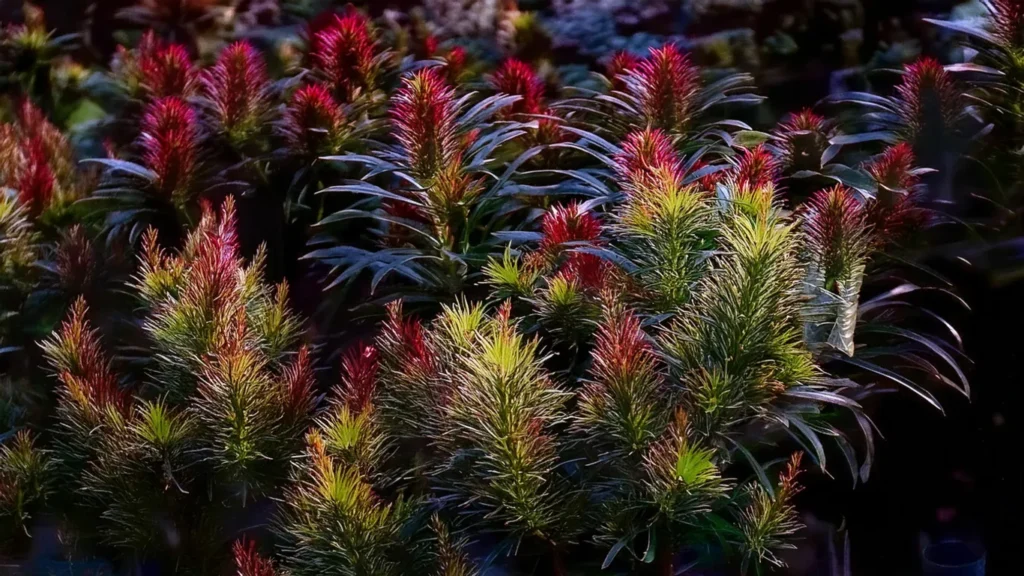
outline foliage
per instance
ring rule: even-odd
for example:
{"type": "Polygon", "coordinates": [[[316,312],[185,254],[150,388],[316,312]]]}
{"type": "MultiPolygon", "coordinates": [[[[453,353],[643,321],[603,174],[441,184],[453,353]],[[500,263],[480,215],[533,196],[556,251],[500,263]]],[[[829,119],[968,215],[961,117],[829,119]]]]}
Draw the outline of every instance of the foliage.
{"type": "MultiPolygon", "coordinates": [[[[892,96],[847,93],[825,103],[858,105],[853,121],[803,109],[765,133],[740,120],[760,101],[747,74],[699,69],[678,44],[614,57],[588,89],[563,87],[537,17],[508,3],[495,11],[498,56],[480,59],[455,36],[415,15],[373,17],[352,7],[319,13],[317,2],[287,2],[266,17],[296,26],[253,27],[257,3],[136,1],[121,14],[130,26],[108,67],[97,67],[75,96],[100,110],[89,122],[60,111],[72,93],[36,85],[41,73],[64,50],[35,12],[0,38],[0,77],[18,96],[4,102],[0,138],[0,384],[0,533],[22,551],[47,513],[60,523],[66,556],[157,563],[183,573],[399,575],[469,576],[498,566],[508,571],[675,573],[681,552],[712,569],[759,571],[779,567],[798,530],[801,459],[836,477],[838,454],[854,482],[867,480],[873,461],[874,427],[867,407],[883,392],[902,387],[941,410],[932,382],[969,394],[956,330],[917,297],[954,292],[905,252],[940,218],[932,207],[936,133],[958,154],[978,132],[972,102],[999,86],[981,81],[966,95],[954,73],[992,74],[976,66],[945,67],[925,59],[906,68],[892,96]]],[[[1019,33],[1006,7],[999,3],[991,57],[1009,55],[1019,33]]]]}

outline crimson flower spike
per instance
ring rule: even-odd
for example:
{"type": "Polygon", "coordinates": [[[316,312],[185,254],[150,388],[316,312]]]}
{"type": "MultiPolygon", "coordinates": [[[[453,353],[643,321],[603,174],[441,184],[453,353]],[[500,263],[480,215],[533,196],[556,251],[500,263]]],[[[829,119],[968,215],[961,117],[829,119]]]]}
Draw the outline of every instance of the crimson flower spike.
{"type": "Polygon", "coordinates": [[[541,251],[546,252],[560,251],[563,244],[569,242],[593,242],[599,239],[601,231],[601,224],[591,213],[584,211],[579,203],[574,201],[562,206],[554,206],[544,215],[541,225],[542,230],[541,251]]]}
{"type": "Polygon", "coordinates": [[[879,189],[875,199],[867,205],[867,219],[873,230],[876,241],[884,244],[898,239],[907,232],[923,224],[927,215],[916,203],[917,193],[915,189],[919,182],[919,178],[914,172],[915,159],[911,146],[906,143],[900,143],[886,149],[874,159],[865,164],[865,168],[879,184],[879,189]]]}
{"type": "Polygon", "coordinates": [[[504,61],[494,73],[490,79],[491,86],[497,91],[508,95],[521,96],[521,100],[506,108],[502,112],[502,116],[509,117],[518,114],[543,114],[544,82],[529,64],[516,59],[511,58],[504,61]]]}
{"type": "Polygon", "coordinates": [[[621,145],[621,152],[616,157],[616,171],[621,179],[627,182],[639,185],[667,176],[681,182],[682,174],[682,165],[673,145],[671,138],[662,130],[649,128],[645,130],[631,133],[626,137],[621,145]]]}
{"type": "Polygon", "coordinates": [[[467,59],[466,50],[459,45],[450,49],[443,57],[445,64],[446,77],[450,83],[454,85],[458,84],[462,76],[466,70],[467,59]]]}
{"type": "Polygon", "coordinates": [[[320,84],[310,84],[300,88],[293,94],[284,118],[283,131],[290,148],[296,152],[309,155],[318,155],[322,153],[331,152],[332,144],[343,124],[344,118],[338,105],[326,87],[320,84]]]}
{"type": "Polygon", "coordinates": [[[610,80],[613,90],[623,91],[626,87],[626,82],[620,77],[634,70],[642,60],[633,53],[626,51],[619,51],[610,59],[606,67],[606,77],[610,80]]]}
{"type": "Polygon", "coordinates": [[[404,150],[415,175],[426,180],[432,178],[444,169],[456,163],[462,151],[462,146],[457,131],[456,119],[458,108],[454,90],[436,68],[426,68],[417,71],[403,79],[402,85],[392,99],[391,114],[396,139],[404,150]]]}
{"type": "Polygon", "coordinates": [[[238,41],[222,51],[214,65],[203,73],[202,80],[205,95],[212,105],[215,120],[232,141],[240,142],[261,128],[262,120],[269,109],[269,80],[262,56],[252,45],[244,41],[238,41]]]}
{"type": "Polygon", "coordinates": [[[675,133],[684,132],[689,126],[691,118],[694,113],[695,100],[700,87],[698,70],[674,44],[669,44],[659,48],[652,48],[649,55],[635,66],[632,71],[632,78],[627,84],[637,99],[648,125],[675,133]]]}
{"type": "Polygon", "coordinates": [[[870,244],[865,209],[849,189],[842,185],[836,185],[831,188],[817,191],[803,206],[805,231],[808,241],[808,247],[815,257],[824,277],[826,289],[835,290],[835,282],[846,282],[856,266],[866,258],[870,244]]]}
{"type": "MultiPolygon", "coordinates": [[[[539,252],[543,257],[551,261],[561,255],[566,248],[564,244],[570,242],[598,242],[602,229],[600,222],[590,212],[584,211],[578,202],[571,202],[563,206],[555,206],[546,213],[542,221],[542,237],[539,252]]],[[[606,262],[598,255],[574,251],[569,253],[565,261],[561,266],[558,273],[586,288],[599,288],[603,286],[607,270],[606,262]]]]}
{"type": "Polygon", "coordinates": [[[865,164],[865,168],[879,184],[893,190],[908,190],[920,183],[917,175],[913,173],[915,158],[913,150],[909,144],[901,142],[884,150],[880,155],[865,164]]]}
{"type": "Polygon", "coordinates": [[[232,548],[232,551],[237,572],[237,576],[277,576],[272,561],[261,556],[257,550],[255,541],[248,540],[244,537],[235,542],[232,548]]]}
{"type": "Polygon", "coordinates": [[[342,379],[343,387],[341,393],[345,403],[353,412],[359,413],[372,404],[374,394],[376,390],[379,361],[379,354],[375,347],[359,343],[347,352],[342,360],[342,379]]]}
{"type": "Polygon", "coordinates": [[[780,152],[780,164],[789,170],[816,169],[820,167],[821,156],[828,147],[827,124],[826,119],[807,108],[790,116],[778,125],[774,131],[778,148],[780,152]]]}
{"type": "Polygon", "coordinates": [[[989,0],[988,6],[992,15],[993,32],[1005,48],[1016,48],[1024,46],[1024,0],[989,0]]]}
{"type": "Polygon", "coordinates": [[[898,111],[905,127],[903,137],[912,143],[921,133],[931,118],[940,118],[944,127],[952,127],[964,108],[964,104],[961,91],[951,76],[937,60],[925,57],[906,66],[901,83],[896,87],[898,111]]]}
{"type": "Polygon", "coordinates": [[[750,190],[762,189],[774,184],[778,175],[779,167],[777,159],[761,144],[753,148],[744,150],[737,165],[734,178],[737,185],[741,187],[746,187],[750,190]]]}
{"type": "Polygon", "coordinates": [[[25,148],[26,158],[19,172],[16,185],[20,202],[29,209],[30,213],[37,215],[45,209],[53,195],[55,178],[49,164],[44,144],[38,137],[31,137],[25,148]]]}
{"type": "Polygon", "coordinates": [[[198,158],[198,130],[194,111],[184,101],[177,97],[166,97],[155,101],[147,107],[142,119],[142,131],[140,137],[145,165],[156,175],[154,185],[159,192],[178,201],[187,199],[196,175],[198,158]]]}
{"type": "Polygon", "coordinates": [[[193,95],[197,84],[197,75],[185,46],[176,44],[166,45],[153,37],[144,37],[139,49],[139,70],[143,86],[150,97],[157,98],[172,96],[187,97],[193,95]]]}
{"type": "Polygon", "coordinates": [[[347,102],[353,101],[360,93],[375,88],[380,66],[377,56],[377,45],[369,20],[351,7],[344,15],[335,15],[330,23],[314,33],[310,45],[312,59],[317,68],[323,72],[337,95],[347,102]]]}

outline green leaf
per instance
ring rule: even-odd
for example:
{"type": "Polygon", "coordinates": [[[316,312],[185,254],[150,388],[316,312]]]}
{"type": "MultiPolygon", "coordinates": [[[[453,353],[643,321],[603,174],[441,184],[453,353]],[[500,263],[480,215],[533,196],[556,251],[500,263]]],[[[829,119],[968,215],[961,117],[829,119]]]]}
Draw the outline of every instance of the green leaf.
{"type": "Polygon", "coordinates": [[[764,132],[751,130],[742,130],[733,134],[733,144],[745,148],[752,148],[769,140],[773,137],[769,134],[764,132]]]}

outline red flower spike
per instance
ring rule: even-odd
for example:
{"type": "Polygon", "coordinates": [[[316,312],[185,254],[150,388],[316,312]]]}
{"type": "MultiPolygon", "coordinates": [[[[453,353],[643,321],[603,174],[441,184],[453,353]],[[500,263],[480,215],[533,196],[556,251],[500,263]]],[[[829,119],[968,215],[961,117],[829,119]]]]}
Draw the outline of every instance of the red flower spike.
{"type": "Polygon", "coordinates": [[[427,59],[432,58],[437,54],[439,46],[439,42],[436,36],[428,34],[423,40],[421,44],[421,59],[427,59]]]}
{"type": "Polygon", "coordinates": [[[961,90],[950,75],[937,60],[925,57],[906,66],[901,83],[897,86],[899,114],[906,126],[908,139],[913,139],[919,134],[931,117],[936,115],[941,118],[944,126],[948,127],[953,125],[964,107],[961,90]]]}
{"type": "Polygon", "coordinates": [[[634,70],[642,60],[631,52],[623,51],[618,51],[608,63],[606,67],[606,77],[610,80],[613,90],[622,91],[626,89],[626,82],[620,77],[634,70]]]}
{"type": "Polygon", "coordinates": [[[342,362],[342,396],[346,405],[355,412],[361,412],[372,404],[376,388],[379,363],[379,354],[375,347],[357,344],[344,355],[342,362]]]}
{"type": "Polygon", "coordinates": [[[698,70],[674,44],[669,44],[659,48],[652,48],[648,57],[637,64],[633,71],[633,77],[629,83],[629,89],[639,101],[642,113],[650,126],[674,132],[681,132],[687,129],[693,113],[696,95],[700,88],[698,70]]]}
{"type": "Polygon", "coordinates": [[[879,184],[879,189],[875,199],[867,204],[867,220],[872,227],[878,241],[884,244],[897,240],[908,232],[920,226],[925,222],[926,213],[917,206],[915,188],[919,183],[919,177],[913,173],[915,159],[911,146],[906,143],[900,143],[888,148],[872,160],[865,164],[865,168],[879,184]]]}
{"type": "Polygon", "coordinates": [[[554,206],[544,215],[541,225],[543,237],[540,246],[541,251],[547,253],[556,253],[560,251],[563,244],[567,242],[596,242],[601,234],[601,223],[590,213],[582,210],[580,204],[576,202],[571,202],[563,206],[554,206]]]}
{"type": "Polygon", "coordinates": [[[621,179],[636,185],[642,185],[666,177],[681,182],[682,178],[682,165],[671,140],[663,130],[649,128],[643,131],[630,133],[621,144],[622,152],[616,156],[616,170],[621,179]]]}
{"type": "Polygon", "coordinates": [[[156,174],[155,185],[156,189],[166,196],[181,199],[187,196],[194,181],[198,158],[198,130],[194,111],[182,100],[176,97],[168,97],[157,100],[147,107],[141,122],[142,131],[140,137],[145,165],[156,174]]]}
{"type": "Polygon", "coordinates": [[[240,137],[259,128],[261,118],[267,111],[269,107],[268,91],[269,79],[263,59],[259,52],[248,42],[241,41],[233,44],[221,52],[216,63],[202,75],[202,83],[206,97],[210,100],[217,121],[226,133],[240,137]]]}
{"type": "Polygon", "coordinates": [[[454,90],[436,68],[425,68],[405,77],[392,100],[391,115],[396,138],[404,150],[416,176],[431,179],[447,167],[453,165],[463,150],[456,128],[457,106],[454,90]]]}
{"type": "Polygon", "coordinates": [[[869,246],[868,227],[865,210],[860,202],[849,189],[842,185],[837,185],[830,188],[821,190],[812,195],[802,207],[804,214],[804,226],[810,248],[817,256],[828,290],[836,290],[832,283],[841,280],[852,264],[865,257],[869,246]]]}
{"type": "Polygon", "coordinates": [[[988,4],[992,15],[993,32],[1005,48],[1017,48],[1024,45],[1024,1],[1018,0],[990,0],[988,4]]]}
{"type": "Polygon", "coordinates": [[[45,148],[40,138],[32,137],[26,145],[26,157],[18,176],[16,186],[20,202],[28,208],[32,214],[37,215],[45,209],[53,195],[55,180],[54,175],[49,165],[45,148]]]}
{"type": "Polygon", "coordinates": [[[879,185],[884,186],[892,190],[909,190],[918,184],[919,178],[912,171],[914,167],[915,159],[912,147],[906,143],[899,143],[888,148],[875,158],[865,164],[865,169],[872,175],[879,185]]]}
{"type": "Polygon", "coordinates": [[[746,187],[750,190],[758,190],[774,185],[779,171],[779,165],[777,159],[761,144],[752,149],[744,149],[736,168],[734,178],[737,186],[746,187]]]}
{"type": "Polygon", "coordinates": [[[466,68],[467,60],[467,56],[464,48],[457,46],[451,49],[444,57],[445,63],[446,77],[450,84],[454,85],[458,84],[466,68]]]}
{"type": "Polygon", "coordinates": [[[595,293],[605,287],[611,265],[598,255],[578,252],[571,252],[565,262],[559,270],[558,275],[586,290],[595,293]]]}
{"type": "Polygon", "coordinates": [[[336,93],[347,102],[351,102],[361,91],[371,90],[375,87],[376,77],[379,71],[379,65],[376,59],[377,46],[368,18],[351,8],[342,16],[335,15],[329,24],[313,34],[310,53],[317,68],[323,71],[336,93]]]}
{"type": "Polygon", "coordinates": [[[150,97],[157,98],[172,96],[188,97],[194,93],[197,77],[189,55],[185,47],[177,44],[163,45],[158,41],[144,38],[144,44],[140,46],[139,68],[142,84],[150,97]]]}
{"type": "Polygon", "coordinates": [[[344,118],[340,109],[327,88],[320,84],[311,84],[299,88],[293,95],[285,115],[284,132],[290,148],[294,151],[310,155],[317,155],[323,152],[329,152],[333,135],[337,134],[344,122],[344,118]]]}
{"type": "MultiPolygon", "coordinates": [[[[546,213],[541,224],[543,237],[538,252],[550,262],[560,256],[565,250],[564,244],[568,242],[585,242],[598,243],[602,228],[600,222],[590,213],[581,210],[581,206],[574,201],[564,206],[556,206],[546,213]]],[[[603,286],[607,271],[607,264],[600,256],[579,252],[570,252],[559,269],[558,274],[584,288],[597,289],[603,286]]]]}
{"type": "Polygon", "coordinates": [[[820,158],[828,146],[827,124],[825,119],[809,109],[805,109],[797,113],[791,115],[784,121],[779,123],[774,132],[778,146],[781,151],[781,164],[790,170],[815,169],[820,167],[820,158]]]}
{"type": "Polygon", "coordinates": [[[243,537],[242,539],[236,541],[232,547],[232,551],[237,571],[237,576],[276,576],[276,572],[273,565],[272,561],[261,556],[256,549],[256,543],[243,537]]]}
{"type": "Polygon", "coordinates": [[[530,65],[519,60],[510,58],[504,61],[494,73],[490,80],[491,86],[498,92],[510,95],[521,96],[521,100],[503,110],[503,116],[507,117],[517,114],[543,114],[544,82],[536,73],[530,65]]]}

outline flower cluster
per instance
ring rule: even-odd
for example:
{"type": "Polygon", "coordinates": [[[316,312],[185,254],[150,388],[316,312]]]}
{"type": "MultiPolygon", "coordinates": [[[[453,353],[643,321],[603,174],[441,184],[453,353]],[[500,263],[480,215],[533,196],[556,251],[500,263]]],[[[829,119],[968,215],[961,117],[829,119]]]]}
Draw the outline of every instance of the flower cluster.
{"type": "Polygon", "coordinates": [[[361,95],[377,88],[382,70],[384,59],[374,37],[374,32],[368,19],[351,8],[346,14],[333,16],[329,24],[324,25],[314,32],[310,39],[309,52],[317,69],[332,88],[336,97],[345,102],[352,102],[361,95]]]}
{"type": "Polygon", "coordinates": [[[83,192],[83,188],[89,185],[89,178],[77,170],[71,145],[66,136],[45,117],[42,112],[29,101],[24,99],[17,108],[15,122],[0,124],[0,184],[16,191],[21,204],[35,216],[55,208],[60,208],[77,199],[83,192]]]}
{"type": "Polygon", "coordinates": [[[144,165],[154,174],[153,183],[156,193],[180,203],[186,201],[194,191],[193,185],[196,175],[199,159],[199,127],[195,112],[185,101],[177,97],[172,96],[156,100],[147,107],[142,119],[139,142],[142,149],[144,165]]]}
{"type": "Polygon", "coordinates": [[[270,109],[269,79],[262,56],[248,42],[237,42],[222,51],[214,65],[203,73],[201,81],[205,97],[210,101],[215,123],[233,145],[238,146],[249,141],[255,134],[261,131],[270,109]]]}

